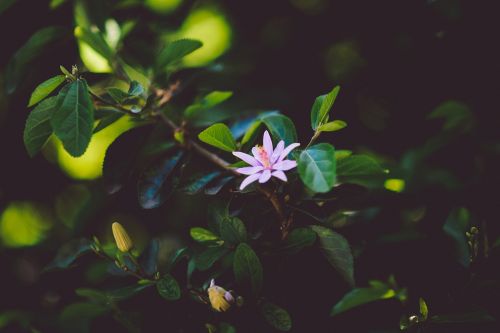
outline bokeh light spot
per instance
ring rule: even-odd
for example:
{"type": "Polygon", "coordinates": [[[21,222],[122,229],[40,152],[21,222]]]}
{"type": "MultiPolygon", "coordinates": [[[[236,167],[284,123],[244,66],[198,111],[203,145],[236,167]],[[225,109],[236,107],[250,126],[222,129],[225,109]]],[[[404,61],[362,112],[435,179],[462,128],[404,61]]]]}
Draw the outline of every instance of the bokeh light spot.
{"type": "Polygon", "coordinates": [[[388,179],[384,182],[384,186],[387,190],[395,192],[401,192],[404,190],[405,186],[405,182],[403,179],[399,179],[391,178],[393,179],[388,179]]]}
{"type": "Polygon", "coordinates": [[[45,236],[46,231],[50,229],[51,225],[51,220],[49,214],[41,207],[29,202],[11,202],[2,213],[0,217],[0,235],[3,245],[10,247],[22,247],[35,245],[41,241],[45,236]]]}
{"type": "Polygon", "coordinates": [[[167,14],[172,12],[179,7],[179,6],[182,2],[182,0],[145,0],[144,4],[148,8],[153,11],[159,14],[167,14]]]}
{"type": "Polygon", "coordinates": [[[97,73],[108,73],[113,72],[107,60],[86,43],[80,40],[78,42],[80,57],[82,61],[85,66],[90,72],[97,73]]]}

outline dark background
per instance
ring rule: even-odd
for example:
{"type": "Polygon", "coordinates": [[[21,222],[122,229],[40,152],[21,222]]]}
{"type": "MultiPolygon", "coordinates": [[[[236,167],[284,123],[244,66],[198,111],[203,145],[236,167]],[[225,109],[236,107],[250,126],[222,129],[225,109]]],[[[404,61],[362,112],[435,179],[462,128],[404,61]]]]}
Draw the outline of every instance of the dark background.
{"type": "MultiPolygon", "coordinates": [[[[266,285],[272,285],[275,300],[288,308],[294,319],[294,332],[322,331],[374,332],[397,331],[400,314],[416,312],[415,298],[425,297],[433,313],[452,313],[477,304],[498,319],[498,253],[494,252],[469,271],[454,262],[449,243],[441,230],[451,208],[466,205],[481,223],[487,222],[492,244],[498,234],[498,157],[499,148],[497,104],[500,53],[498,49],[499,19],[492,1],[431,1],[319,1],[319,9],[302,9],[290,1],[218,1],[232,24],[233,42],[231,50],[219,60],[238,68],[222,85],[234,90],[244,108],[278,109],[295,120],[301,142],[310,138],[309,111],[315,97],[328,91],[337,83],[343,87],[333,110],[335,118],[346,120],[349,126],[341,132],[324,135],[324,139],[341,148],[372,152],[398,170],[403,157],[424,147],[429,140],[442,135],[442,121],[427,119],[427,115],[439,104],[451,99],[463,102],[470,108],[477,124],[473,131],[453,136],[427,159],[414,179],[406,179],[412,186],[401,195],[382,192],[366,195],[357,203],[364,209],[377,206],[376,215],[344,231],[355,246],[364,248],[356,262],[356,275],[359,286],[374,278],[385,279],[393,273],[399,284],[409,289],[412,302],[404,309],[394,300],[366,306],[334,318],[328,318],[327,311],[348,289],[321,258],[307,252],[284,264],[278,275],[266,277],[266,285]],[[417,230],[427,236],[423,239],[386,244],[377,243],[377,236],[400,231],[403,211],[422,206],[428,210],[417,230]],[[437,167],[447,170],[456,180],[452,189],[424,179],[423,171],[437,167]],[[471,274],[491,283],[484,291],[471,283],[471,274]]],[[[69,39],[41,55],[18,90],[12,95],[0,94],[0,141],[2,145],[0,187],[0,211],[11,201],[28,200],[50,205],[57,194],[74,182],[41,155],[30,160],[22,144],[22,132],[27,114],[26,102],[33,87],[55,73],[60,63],[68,67],[79,58],[74,40],[69,39]]],[[[40,270],[53,256],[60,243],[72,235],[56,227],[46,241],[34,247],[0,250],[0,311],[16,309],[53,316],[74,297],[73,289],[86,283],[83,277],[85,264],[67,272],[39,275],[40,270]]],[[[67,4],[55,11],[49,10],[46,1],[21,0],[0,17],[1,50],[0,55],[0,73],[4,69],[12,55],[37,29],[50,25],[73,26],[71,6],[67,4]]],[[[134,194],[123,194],[111,199],[99,196],[100,183],[85,183],[95,196],[95,208],[84,218],[79,232],[86,235],[103,232],[99,221],[111,211],[124,211],[139,218],[150,233],[166,229],[157,221],[167,219],[175,202],[156,212],[144,212],[137,205],[134,194]]],[[[190,321],[191,313],[183,310],[194,305],[188,300],[174,306],[151,303],[152,295],[143,295],[127,305],[132,309],[138,305],[148,307],[147,332],[165,321],[172,328],[190,321]]],[[[429,327],[425,331],[494,332],[495,324],[469,324],[454,326],[429,327]]],[[[117,14],[147,20],[156,16],[144,9],[117,14]]],[[[193,3],[187,1],[175,15],[165,17],[175,24],[193,3]]],[[[253,327],[244,313],[236,317],[237,327],[253,327]]],[[[104,320],[103,326],[121,332],[121,327],[104,320]]],[[[254,332],[266,329],[255,323],[254,332]]]]}

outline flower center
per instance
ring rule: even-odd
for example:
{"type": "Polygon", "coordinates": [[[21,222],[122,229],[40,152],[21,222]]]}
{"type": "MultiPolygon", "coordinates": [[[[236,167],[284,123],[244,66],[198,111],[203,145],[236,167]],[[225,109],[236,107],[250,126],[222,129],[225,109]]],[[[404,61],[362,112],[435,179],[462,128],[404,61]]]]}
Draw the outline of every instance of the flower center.
{"type": "Polygon", "coordinates": [[[264,168],[269,169],[271,166],[268,154],[266,150],[261,146],[257,146],[258,150],[258,154],[261,162],[264,167],[264,168]]]}

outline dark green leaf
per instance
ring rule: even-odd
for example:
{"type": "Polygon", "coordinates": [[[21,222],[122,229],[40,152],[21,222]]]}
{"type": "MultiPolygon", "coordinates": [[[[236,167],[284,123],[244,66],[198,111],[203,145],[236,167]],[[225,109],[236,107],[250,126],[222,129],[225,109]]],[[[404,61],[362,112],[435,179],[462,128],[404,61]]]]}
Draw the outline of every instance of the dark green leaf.
{"type": "Polygon", "coordinates": [[[459,101],[454,100],[450,100],[441,104],[433,110],[433,111],[428,117],[432,119],[437,118],[442,118],[445,120],[443,128],[445,130],[456,130],[464,132],[471,130],[475,125],[476,121],[474,115],[471,111],[469,107],[465,104],[459,101]]]}
{"type": "Polygon", "coordinates": [[[254,295],[256,296],[261,292],[263,281],[263,270],[259,259],[250,246],[245,243],[240,243],[237,248],[234,256],[233,269],[236,280],[241,285],[250,287],[254,295]]]}
{"type": "Polygon", "coordinates": [[[218,194],[223,187],[230,181],[236,177],[232,176],[228,176],[215,181],[215,183],[214,184],[208,187],[205,187],[204,193],[208,195],[214,195],[218,194]]]}
{"type": "Polygon", "coordinates": [[[160,295],[161,296],[166,299],[170,301],[177,300],[180,298],[181,294],[180,288],[178,282],[169,274],[165,274],[157,283],[157,290],[160,295]]]}
{"type": "Polygon", "coordinates": [[[218,333],[235,333],[237,332],[235,328],[231,325],[227,323],[223,322],[219,324],[219,328],[217,332],[218,333]]]}
{"type": "Polygon", "coordinates": [[[0,14],[1,14],[13,5],[17,0],[4,0],[0,2],[0,14]]]}
{"type": "Polygon", "coordinates": [[[98,53],[111,63],[114,55],[114,51],[110,47],[100,32],[98,31],[95,32],[80,26],[75,27],[75,36],[80,40],[87,44],[98,53]]]}
{"type": "Polygon", "coordinates": [[[349,244],[345,238],[339,234],[325,227],[315,225],[310,228],[317,233],[321,250],[329,262],[352,287],[354,284],[354,262],[351,250],[349,244]]]}
{"type": "Polygon", "coordinates": [[[219,123],[211,126],[200,133],[199,133],[198,137],[201,141],[225,151],[231,152],[236,150],[236,143],[228,127],[225,124],[219,123]]]}
{"type": "Polygon", "coordinates": [[[177,186],[179,181],[175,176],[175,170],[183,156],[183,151],[176,151],[165,157],[141,174],[138,183],[138,198],[141,206],[146,209],[151,209],[160,206],[169,196],[177,186]]]}
{"type": "Polygon", "coordinates": [[[53,260],[44,270],[49,270],[57,268],[63,269],[67,268],[79,257],[84,254],[92,251],[91,246],[92,242],[84,238],[73,240],[67,243],[60,248],[56,256],[53,260]]]}
{"type": "Polygon", "coordinates": [[[228,251],[228,249],[224,247],[211,247],[206,250],[195,257],[196,268],[201,271],[204,271],[212,267],[214,263],[224,256],[228,251]]]}
{"type": "Polygon", "coordinates": [[[235,245],[246,241],[247,237],[247,232],[244,224],[239,218],[235,217],[228,217],[223,219],[220,225],[220,231],[221,237],[224,241],[235,245]]]}
{"type": "Polygon", "coordinates": [[[317,128],[328,121],[328,116],[329,112],[333,105],[336,99],[340,89],[337,85],[332,91],[325,95],[319,96],[315,101],[312,108],[311,113],[311,125],[313,130],[317,130],[317,128]]]}
{"type": "Polygon", "coordinates": [[[432,316],[429,320],[429,322],[440,324],[455,324],[478,323],[493,322],[496,320],[492,316],[485,312],[480,310],[475,310],[477,311],[463,312],[464,313],[447,314],[432,316]]]}
{"type": "Polygon", "coordinates": [[[147,275],[151,276],[158,271],[158,256],[160,248],[160,242],[158,238],[153,238],[149,243],[145,250],[141,254],[139,258],[139,263],[147,275]]]}
{"type": "Polygon", "coordinates": [[[297,142],[297,135],[295,127],[291,119],[281,114],[272,114],[264,116],[260,119],[266,126],[269,130],[274,138],[277,138],[284,141],[286,145],[297,142]]]}
{"type": "Polygon", "coordinates": [[[94,134],[104,129],[117,121],[123,117],[125,115],[122,113],[114,113],[101,119],[96,126],[93,131],[94,134]]]}
{"type": "Polygon", "coordinates": [[[200,41],[191,39],[181,39],[172,42],[168,44],[160,53],[157,59],[157,68],[164,68],[183,58],[185,56],[191,53],[204,45],[200,41]]]}
{"type": "Polygon", "coordinates": [[[199,227],[194,227],[190,229],[190,235],[194,240],[202,243],[207,242],[219,241],[219,237],[209,230],[199,227]]]}
{"type": "Polygon", "coordinates": [[[292,230],[284,241],[284,244],[278,248],[278,252],[285,252],[289,254],[294,254],[299,252],[305,247],[313,245],[316,240],[316,233],[309,228],[305,228],[301,227],[302,228],[297,228],[292,230]]]}
{"type": "Polygon", "coordinates": [[[374,281],[371,286],[366,288],[356,288],[347,293],[331,310],[331,315],[334,316],[361,305],[373,302],[379,300],[392,298],[396,296],[396,292],[392,289],[386,284],[380,281],[374,281]]]}
{"type": "Polygon", "coordinates": [[[213,180],[222,173],[218,171],[216,171],[203,175],[205,176],[197,177],[187,185],[183,188],[183,191],[188,194],[193,195],[198,193],[203,189],[213,180]]]}
{"type": "Polygon", "coordinates": [[[92,135],[94,116],[93,117],[94,110],[92,102],[89,96],[87,84],[84,80],[79,79],[62,88],[58,96],[58,105],[51,119],[51,124],[55,134],[61,140],[66,151],[75,157],[81,156],[86,151],[92,135]]]}
{"type": "Polygon", "coordinates": [[[301,152],[298,161],[298,170],[300,177],[306,186],[313,191],[322,193],[330,191],[335,183],[336,179],[336,163],[333,146],[326,143],[322,143],[309,147],[301,152]]]}
{"type": "Polygon", "coordinates": [[[233,93],[230,91],[213,91],[202,98],[196,103],[190,106],[185,110],[184,115],[189,118],[195,117],[201,112],[208,112],[212,108],[217,105],[223,102],[231,97],[233,93]]]}
{"type": "Polygon", "coordinates": [[[280,307],[276,305],[269,302],[265,302],[262,306],[261,310],[264,317],[269,324],[274,328],[280,331],[289,331],[292,327],[292,321],[290,316],[287,311],[280,307]]]}
{"type": "Polygon", "coordinates": [[[346,127],[347,125],[347,123],[341,120],[334,120],[334,121],[323,124],[318,127],[317,130],[321,132],[332,132],[340,130],[346,127]]]}
{"type": "Polygon", "coordinates": [[[136,81],[132,81],[130,84],[129,90],[128,91],[128,95],[133,96],[138,96],[142,95],[145,91],[143,86],[138,82],[136,81]]]}
{"type": "Polygon", "coordinates": [[[465,267],[470,267],[470,250],[467,242],[466,231],[468,231],[469,226],[470,214],[468,210],[464,208],[460,207],[455,209],[450,213],[443,226],[443,231],[453,240],[455,249],[455,257],[457,261],[465,267]]]}
{"type": "Polygon", "coordinates": [[[27,118],[23,136],[25,146],[29,155],[33,158],[43,146],[52,133],[52,128],[50,122],[53,113],[57,103],[57,97],[50,97],[42,102],[33,109],[27,118]]]}
{"type": "Polygon", "coordinates": [[[65,332],[80,333],[90,333],[90,325],[91,321],[97,317],[101,316],[110,311],[109,307],[93,303],[74,303],[64,308],[59,317],[60,324],[65,332]]]}
{"type": "Polygon", "coordinates": [[[46,27],[34,33],[30,38],[12,57],[7,66],[5,75],[6,83],[6,90],[9,94],[13,93],[17,86],[31,67],[31,63],[42,53],[47,45],[60,38],[64,33],[64,29],[57,27],[46,27]]]}
{"type": "Polygon", "coordinates": [[[118,88],[114,87],[111,87],[106,89],[107,92],[115,102],[119,103],[119,104],[129,97],[128,93],[125,92],[118,88]]]}
{"type": "Polygon", "coordinates": [[[32,93],[29,101],[28,108],[36,104],[45,98],[51,93],[65,81],[65,75],[58,75],[51,78],[38,85],[32,93]]]}

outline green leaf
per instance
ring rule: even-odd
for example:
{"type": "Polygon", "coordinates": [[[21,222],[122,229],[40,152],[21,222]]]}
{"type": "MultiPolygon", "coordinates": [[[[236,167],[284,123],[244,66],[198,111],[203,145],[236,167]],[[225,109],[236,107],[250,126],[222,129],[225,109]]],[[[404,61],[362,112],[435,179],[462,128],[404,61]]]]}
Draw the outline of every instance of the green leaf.
{"type": "Polygon", "coordinates": [[[343,158],[337,159],[337,175],[340,182],[358,184],[364,186],[366,186],[373,182],[375,178],[385,177],[386,174],[384,170],[376,160],[368,156],[362,155],[351,155],[343,158]]]}
{"type": "Polygon", "coordinates": [[[247,233],[246,228],[243,222],[237,217],[228,217],[223,219],[220,225],[220,230],[221,238],[228,243],[236,245],[247,240],[247,233]]]}
{"type": "Polygon", "coordinates": [[[214,195],[218,194],[223,187],[229,182],[236,177],[231,175],[217,180],[212,185],[205,187],[204,192],[207,195],[214,195]]]}
{"type": "Polygon", "coordinates": [[[347,125],[347,123],[341,120],[335,120],[331,122],[330,122],[320,125],[317,129],[317,131],[322,132],[332,132],[340,130],[346,127],[347,125]]]}
{"type": "Polygon", "coordinates": [[[45,81],[36,87],[31,96],[29,101],[28,108],[36,104],[42,100],[55,90],[59,86],[65,81],[65,75],[58,75],[45,81]]]}
{"type": "Polygon", "coordinates": [[[278,252],[284,252],[290,254],[294,254],[300,252],[304,248],[310,246],[314,244],[316,240],[316,233],[309,228],[301,227],[300,228],[296,228],[292,230],[284,241],[284,244],[278,248],[278,252]]]}
{"type": "Polygon", "coordinates": [[[258,120],[255,120],[250,126],[245,133],[242,139],[241,140],[241,145],[244,145],[255,140],[256,137],[258,133],[258,128],[259,130],[261,123],[262,125],[262,121],[258,120]]]}
{"type": "Polygon", "coordinates": [[[466,268],[470,266],[470,249],[468,245],[468,241],[465,233],[469,230],[470,212],[466,208],[460,207],[452,210],[447,218],[443,227],[443,232],[447,235],[453,240],[454,244],[454,248],[455,256],[456,260],[466,268]]]}
{"type": "Polygon", "coordinates": [[[292,327],[292,321],[290,316],[288,312],[284,309],[276,305],[269,302],[265,302],[262,306],[261,310],[264,317],[269,324],[274,328],[280,331],[289,331],[292,327]]]}
{"type": "Polygon", "coordinates": [[[0,14],[1,14],[13,5],[17,0],[2,0],[4,1],[0,2],[0,14]]]}
{"type": "Polygon", "coordinates": [[[96,126],[93,131],[94,134],[104,129],[114,123],[120,119],[124,116],[124,114],[120,112],[116,112],[114,113],[101,119],[96,126]]]}
{"type": "Polygon", "coordinates": [[[50,97],[42,102],[34,108],[29,115],[26,121],[23,137],[24,143],[28,153],[31,157],[35,156],[45,143],[52,133],[52,128],[50,122],[53,113],[57,103],[57,97],[50,97]]]}
{"type": "Polygon", "coordinates": [[[300,177],[306,186],[313,191],[323,193],[330,191],[335,183],[336,179],[336,169],[335,150],[330,144],[322,143],[309,147],[301,152],[298,161],[298,170],[300,177]]]}
{"type": "Polygon", "coordinates": [[[236,150],[236,143],[229,129],[226,125],[221,123],[218,123],[211,126],[200,133],[199,133],[198,137],[201,141],[225,151],[231,152],[236,150]]]}
{"type": "Polygon", "coordinates": [[[476,310],[472,311],[466,312],[461,313],[447,314],[432,316],[429,320],[429,322],[439,324],[460,324],[481,323],[494,322],[495,318],[485,312],[481,310],[476,310]]]}
{"type": "Polygon", "coordinates": [[[12,57],[7,65],[5,77],[6,83],[6,90],[9,95],[14,92],[18,85],[25,75],[32,68],[31,63],[44,51],[45,47],[64,35],[64,29],[59,27],[47,27],[35,32],[30,38],[12,57]]]}
{"type": "Polygon", "coordinates": [[[219,240],[218,236],[209,230],[199,227],[194,227],[190,229],[190,235],[194,240],[202,243],[207,242],[217,241],[219,240]]]}
{"type": "Polygon", "coordinates": [[[172,42],[167,45],[160,53],[157,59],[157,67],[162,68],[166,67],[181,59],[185,56],[193,52],[204,45],[200,41],[192,39],[181,39],[172,42]]]}
{"type": "Polygon", "coordinates": [[[291,119],[283,115],[279,114],[273,114],[262,117],[261,120],[266,126],[274,137],[284,141],[285,145],[289,145],[293,143],[297,142],[297,135],[295,127],[291,119]]]}
{"type": "Polygon", "coordinates": [[[201,271],[205,271],[212,267],[214,263],[224,256],[229,250],[224,247],[211,247],[196,256],[195,259],[196,268],[201,271]]]}
{"type": "Polygon", "coordinates": [[[348,242],[344,237],[328,228],[316,225],[311,226],[311,228],[319,237],[319,244],[322,251],[326,258],[329,262],[352,287],[354,284],[354,262],[351,250],[348,242]]]}
{"type": "Polygon", "coordinates": [[[259,259],[250,246],[245,243],[240,243],[236,249],[233,264],[233,269],[236,280],[241,285],[250,286],[252,291],[255,296],[259,294],[262,288],[263,280],[263,270],[259,259]]]}
{"type": "Polygon", "coordinates": [[[188,194],[193,195],[198,193],[203,189],[213,180],[218,177],[221,173],[222,172],[216,171],[209,173],[202,176],[196,176],[194,180],[193,180],[187,185],[183,188],[183,191],[188,194]]]}
{"type": "Polygon", "coordinates": [[[429,116],[430,119],[440,118],[444,119],[443,130],[457,130],[462,132],[466,132],[471,130],[476,124],[476,120],[473,113],[467,105],[462,102],[455,100],[450,100],[441,104],[435,108],[429,116]]]}
{"type": "Polygon", "coordinates": [[[342,313],[358,306],[380,300],[392,298],[396,297],[396,292],[386,284],[380,281],[372,281],[371,286],[366,288],[356,288],[347,293],[332,309],[330,315],[333,316],[342,313]]]}
{"type": "Polygon", "coordinates": [[[421,319],[422,317],[423,321],[426,321],[428,317],[428,308],[426,303],[424,299],[423,298],[419,298],[419,310],[421,315],[421,319]]]}
{"type": "Polygon", "coordinates": [[[84,80],[78,79],[62,88],[58,95],[57,107],[51,119],[51,124],[55,134],[61,140],[66,151],[75,157],[81,156],[86,151],[92,135],[94,115],[93,117],[94,110],[92,102],[89,96],[87,84],[84,80]]]}
{"type": "Polygon", "coordinates": [[[335,101],[340,90],[340,86],[336,86],[332,91],[325,95],[322,95],[316,98],[311,111],[311,125],[313,130],[317,130],[319,126],[327,122],[329,112],[333,105],[335,101]]]}
{"type": "Polygon", "coordinates": [[[174,171],[179,163],[183,156],[183,151],[177,151],[163,158],[142,173],[138,182],[138,198],[141,206],[146,209],[151,209],[160,206],[170,195],[178,185],[179,179],[175,175],[174,171]]]}
{"type": "Polygon", "coordinates": [[[98,31],[95,32],[80,26],[77,26],[74,31],[75,37],[89,45],[90,47],[102,56],[110,63],[111,63],[114,56],[114,52],[112,48],[108,44],[100,32],[98,31]]]}
{"type": "Polygon", "coordinates": [[[84,254],[92,251],[91,245],[92,243],[90,240],[84,238],[80,239],[73,240],[67,243],[60,248],[56,256],[53,260],[44,270],[49,270],[57,268],[62,269],[68,268],[77,258],[84,254]]]}
{"type": "Polygon", "coordinates": [[[90,332],[90,325],[91,321],[98,317],[103,315],[111,310],[109,307],[103,305],[92,303],[87,303],[83,302],[81,303],[77,303],[71,304],[65,307],[62,311],[59,317],[59,322],[65,332],[80,333],[86,333],[90,332]]]}
{"type": "Polygon", "coordinates": [[[191,105],[184,111],[184,115],[189,118],[192,118],[198,116],[200,112],[205,112],[228,99],[232,96],[233,92],[231,91],[214,91],[209,93],[202,98],[195,104],[191,105]]]}
{"type": "Polygon", "coordinates": [[[181,294],[180,288],[178,283],[175,278],[173,278],[170,274],[166,274],[156,284],[158,293],[164,298],[170,301],[177,300],[180,298],[181,294]]]}
{"type": "Polygon", "coordinates": [[[129,97],[129,94],[125,92],[118,88],[114,87],[111,87],[106,89],[107,92],[115,102],[119,103],[119,104],[129,97]]]}
{"type": "Polygon", "coordinates": [[[128,91],[128,95],[133,96],[137,96],[135,97],[142,95],[145,91],[144,87],[138,82],[136,81],[132,81],[130,84],[129,90],[128,91]]]}

